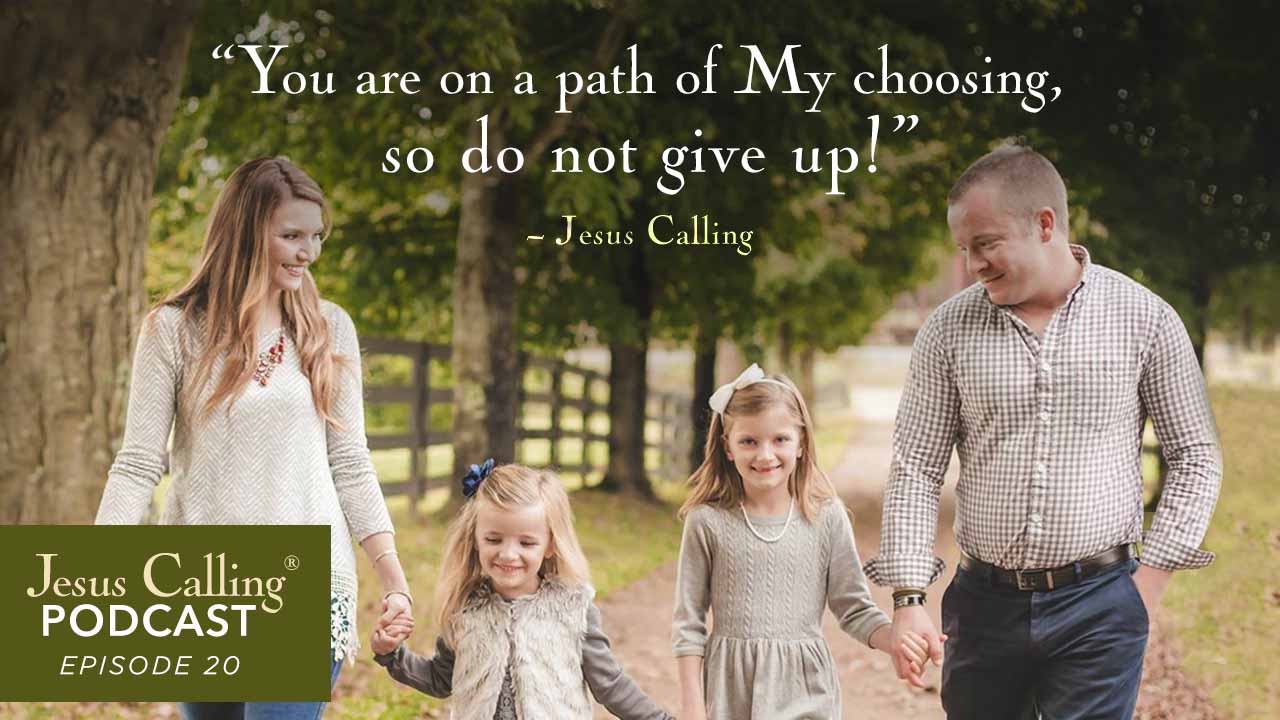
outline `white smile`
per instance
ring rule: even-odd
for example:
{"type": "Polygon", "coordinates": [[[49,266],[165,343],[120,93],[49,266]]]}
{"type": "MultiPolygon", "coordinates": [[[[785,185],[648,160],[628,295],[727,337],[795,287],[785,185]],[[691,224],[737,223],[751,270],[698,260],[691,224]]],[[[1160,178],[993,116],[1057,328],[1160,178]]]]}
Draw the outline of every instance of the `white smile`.
{"type": "Polygon", "coordinates": [[[781,465],[774,466],[763,468],[753,468],[753,471],[759,474],[768,474],[780,469],[781,469],[781,465]]]}
{"type": "Polygon", "coordinates": [[[283,266],[289,273],[295,277],[301,277],[307,265],[301,265],[283,264],[283,266]]]}
{"type": "Polygon", "coordinates": [[[505,574],[514,574],[523,571],[523,566],[511,566],[496,564],[493,567],[497,570],[505,574]]]}

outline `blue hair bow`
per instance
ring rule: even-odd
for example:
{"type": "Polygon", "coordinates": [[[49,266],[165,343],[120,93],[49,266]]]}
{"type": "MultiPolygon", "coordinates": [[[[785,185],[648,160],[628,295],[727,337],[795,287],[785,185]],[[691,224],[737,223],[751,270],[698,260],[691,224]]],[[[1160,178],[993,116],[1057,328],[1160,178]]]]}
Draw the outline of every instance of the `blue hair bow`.
{"type": "Polygon", "coordinates": [[[462,491],[465,498],[470,499],[476,494],[482,482],[494,468],[495,464],[494,459],[490,458],[484,461],[481,465],[470,464],[469,470],[462,480],[462,491]]]}

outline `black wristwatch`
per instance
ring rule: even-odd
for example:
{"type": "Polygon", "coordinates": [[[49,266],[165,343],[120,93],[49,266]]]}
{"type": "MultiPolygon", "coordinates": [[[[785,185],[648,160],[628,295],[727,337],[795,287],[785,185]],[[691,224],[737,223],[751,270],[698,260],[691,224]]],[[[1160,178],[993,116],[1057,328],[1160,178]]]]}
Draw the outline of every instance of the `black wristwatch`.
{"type": "Polygon", "coordinates": [[[926,594],[924,591],[915,589],[896,590],[893,594],[893,609],[897,609],[910,606],[924,606],[926,599],[926,594]]]}

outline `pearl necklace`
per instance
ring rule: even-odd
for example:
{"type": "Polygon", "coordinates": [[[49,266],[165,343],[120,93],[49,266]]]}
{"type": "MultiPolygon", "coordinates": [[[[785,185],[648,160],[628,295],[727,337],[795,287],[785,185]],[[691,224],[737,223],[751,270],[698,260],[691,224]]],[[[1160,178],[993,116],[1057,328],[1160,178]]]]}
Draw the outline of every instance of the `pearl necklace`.
{"type": "Polygon", "coordinates": [[[776,543],[784,536],[789,528],[793,515],[795,501],[792,497],[790,504],[786,521],[781,531],[774,537],[767,537],[760,533],[751,522],[745,509],[745,505],[740,502],[740,507],[744,520],[752,534],[761,540],[767,543],[776,543]]]}

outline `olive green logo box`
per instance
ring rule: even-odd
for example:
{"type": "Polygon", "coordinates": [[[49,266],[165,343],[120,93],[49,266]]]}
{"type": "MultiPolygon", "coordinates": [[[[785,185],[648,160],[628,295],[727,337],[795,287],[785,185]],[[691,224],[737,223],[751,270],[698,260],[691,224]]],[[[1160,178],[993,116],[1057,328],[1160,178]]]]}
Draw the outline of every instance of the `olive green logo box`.
{"type": "Polygon", "coordinates": [[[11,658],[0,678],[0,701],[328,701],[332,653],[330,649],[330,528],[324,526],[43,526],[0,526],[0,553],[7,578],[0,590],[0,610],[11,658]]]}

